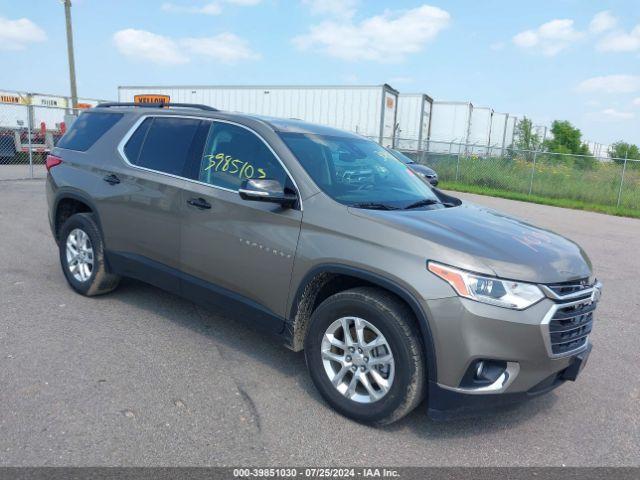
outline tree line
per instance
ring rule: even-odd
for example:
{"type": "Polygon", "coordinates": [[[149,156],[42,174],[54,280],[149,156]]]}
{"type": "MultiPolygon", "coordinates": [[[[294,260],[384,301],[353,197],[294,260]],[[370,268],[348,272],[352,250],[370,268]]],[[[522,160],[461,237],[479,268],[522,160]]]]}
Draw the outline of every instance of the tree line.
{"type": "MultiPolygon", "coordinates": [[[[521,150],[535,150],[553,153],[575,155],[592,155],[586,142],[582,141],[582,132],[568,121],[557,120],[553,122],[550,131],[550,138],[542,139],[534,127],[531,119],[524,117],[516,127],[514,148],[521,150]]],[[[624,163],[624,159],[635,160],[640,160],[640,149],[637,145],[628,143],[621,140],[611,145],[608,154],[619,163],[624,163]]]]}

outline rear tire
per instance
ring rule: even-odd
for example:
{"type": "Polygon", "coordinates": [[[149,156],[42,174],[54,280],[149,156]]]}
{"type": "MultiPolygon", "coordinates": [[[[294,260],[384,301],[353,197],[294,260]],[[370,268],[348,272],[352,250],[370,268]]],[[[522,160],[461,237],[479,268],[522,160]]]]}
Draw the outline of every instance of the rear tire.
{"type": "Polygon", "coordinates": [[[104,254],[104,246],[101,234],[93,215],[89,213],[79,213],[71,216],[65,221],[60,230],[59,253],[62,270],[70,286],[77,292],[86,296],[94,296],[107,293],[116,288],[120,280],[120,276],[112,274],[107,271],[104,254]]]}
{"type": "Polygon", "coordinates": [[[424,397],[426,386],[426,374],[425,359],[419,332],[413,313],[399,298],[384,290],[372,287],[360,287],[335,294],[321,303],[313,313],[305,340],[305,356],[312,380],[325,400],[338,412],[359,422],[376,425],[384,425],[397,421],[415,408],[424,397]]]}

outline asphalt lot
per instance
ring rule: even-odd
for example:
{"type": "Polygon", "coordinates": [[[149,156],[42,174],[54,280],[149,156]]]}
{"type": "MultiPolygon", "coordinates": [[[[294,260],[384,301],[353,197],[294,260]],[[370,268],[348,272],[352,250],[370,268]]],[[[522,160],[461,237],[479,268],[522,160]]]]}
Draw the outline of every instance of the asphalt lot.
{"type": "Polygon", "coordinates": [[[0,181],[5,180],[15,180],[28,179],[32,178],[32,169],[33,171],[33,178],[45,179],[47,173],[45,167],[42,163],[34,164],[32,168],[29,164],[20,163],[22,164],[9,164],[0,160],[0,181]]]}
{"type": "Polygon", "coordinates": [[[445,423],[431,422],[422,407],[395,425],[377,430],[357,424],[334,413],[316,392],[308,376],[302,354],[289,351],[276,340],[254,332],[230,319],[219,318],[184,300],[142,283],[125,280],[113,294],[91,299],[73,293],[64,280],[46,218],[43,181],[0,181],[0,465],[217,465],[343,465],[402,465],[527,466],[640,465],[640,281],[640,221],[467,194],[461,196],[515,215],[568,236],[585,247],[605,288],[593,337],[594,349],[579,382],[565,384],[553,393],[488,416],[445,423]]]}

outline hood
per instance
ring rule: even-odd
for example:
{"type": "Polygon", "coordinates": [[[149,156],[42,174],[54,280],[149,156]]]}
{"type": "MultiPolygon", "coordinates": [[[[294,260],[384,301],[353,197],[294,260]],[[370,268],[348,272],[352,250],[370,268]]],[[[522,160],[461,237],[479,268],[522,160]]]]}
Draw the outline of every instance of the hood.
{"type": "Polygon", "coordinates": [[[504,278],[535,283],[555,283],[575,280],[591,276],[591,264],[586,254],[576,243],[550,231],[542,229],[496,211],[465,202],[457,207],[430,210],[386,211],[350,209],[352,213],[409,233],[425,241],[425,258],[458,267],[504,278]]]}
{"type": "Polygon", "coordinates": [[[424,165],[416,163],[413,163],[408,165],[411,169],[419,173],[421,173],[427,175],[436,175],[436,172],[432,169],[424,165]]]}

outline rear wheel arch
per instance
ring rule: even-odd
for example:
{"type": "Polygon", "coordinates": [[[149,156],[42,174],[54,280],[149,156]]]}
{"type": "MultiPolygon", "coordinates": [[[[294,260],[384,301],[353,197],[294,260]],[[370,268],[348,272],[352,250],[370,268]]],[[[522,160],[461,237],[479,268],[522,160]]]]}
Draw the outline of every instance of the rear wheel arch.
{"type": "Polygon", "coordinates": [[[59,243],[60,229],[67,219],[77,213],[92,213],[100,231],[102,232],[101,222],[97,211],[93,202],[86,196],[80,193],[73,191],[63,191],[59,192],[56,198],[54,206],[54,215],[53,220],[55,236],[56,241],[59,243]]]}
{"type": "Polygon", "coordinates": [[[434,343],[427,315],[413,294],[405,288],[392,280],[378,274],[350,266],[335,264],[327,264],[316,267],[307,273],[298,287],[292,300],[286,334],[288,338],[289,347],[295,351],[302,350],[311,315],[320,303],[333,294],[360,286],[370,286],[379,288],[391,293],[407,304],[414,315],[422,337],[422,343],[427,363],[427,374],[429,379],[435,381],[437,369],[434,343]]]}

